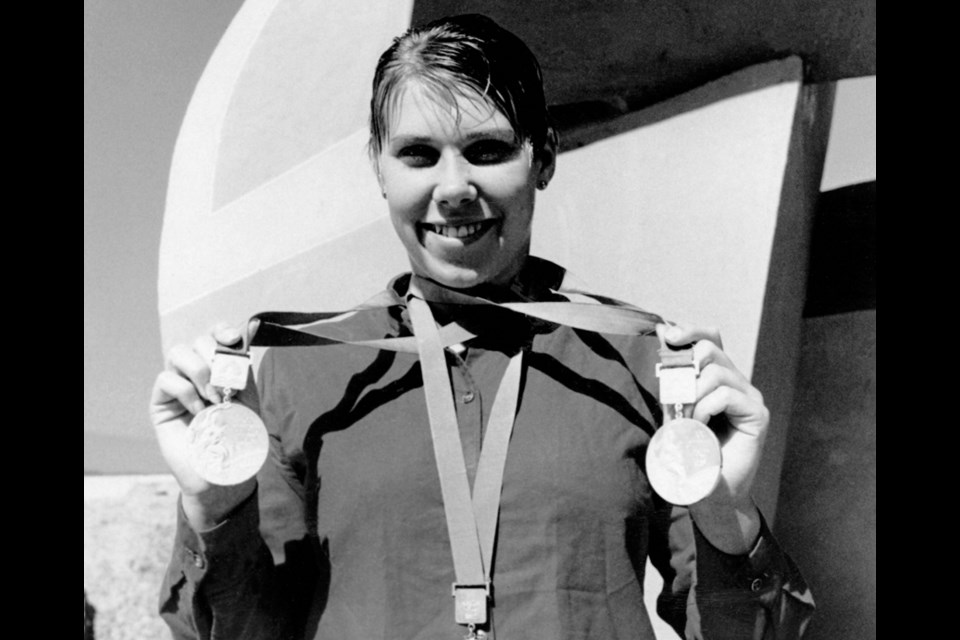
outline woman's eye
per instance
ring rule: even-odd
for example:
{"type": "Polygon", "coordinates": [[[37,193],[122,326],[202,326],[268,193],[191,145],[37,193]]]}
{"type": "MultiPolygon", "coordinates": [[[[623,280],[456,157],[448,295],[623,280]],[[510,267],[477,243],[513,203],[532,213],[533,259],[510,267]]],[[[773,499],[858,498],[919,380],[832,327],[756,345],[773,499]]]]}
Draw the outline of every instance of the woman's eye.
{"type": "Polygon", "coordinates": [[[426,167],[434,165],[437,161],[439,154],[436,150],[426,145],[421,145],[412,145],[401,148],[397,155],[406,165],[413,167],[426,167]]]}
{"type": "Polygon", "coordinates": [[[471,164],[495,164],[507,161],[514,157],[519,150],[518,146],[512,143],[500,140],[482,140],[472,144],[465,150],[464,155],[471,164]]]}

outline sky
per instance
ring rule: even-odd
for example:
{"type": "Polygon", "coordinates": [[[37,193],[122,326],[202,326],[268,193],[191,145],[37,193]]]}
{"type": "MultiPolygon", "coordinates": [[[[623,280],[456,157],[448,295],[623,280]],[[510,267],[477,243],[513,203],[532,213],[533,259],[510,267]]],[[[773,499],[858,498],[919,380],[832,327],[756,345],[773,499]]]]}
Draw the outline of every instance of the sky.
{"type": "MultiPolygon", "coordinates": [[[[130,454],[130,448],[117,446],[118,438],[144,441],[142,457],[131,457],[126,467],[113,461],[113,469],[160,471],[158,457],[150,451],[152,434],[146,410],[152,380],[163,365],[156,298],[157,260],[168,172],[179,127],[193,91],[215,46],[242,2],[238,0],[174,0],[154,1],[84,0],[84,408],[85,470],[89,453],[102,459],[130,454]]],[[[876,179],[876,77],[839,82],[822,189],[826,189],[876,179]]]]}
{"type": "Polygon", "coordinates": [[[168,172],[177,133],[191,95],[214,48],[241,3],[237,0],[198,1],[124,2],[117,0],[84,0],[84,431],[152,438],[146,411],[151,382],[162,365],[156,298],[157,259],[168,172]]]}

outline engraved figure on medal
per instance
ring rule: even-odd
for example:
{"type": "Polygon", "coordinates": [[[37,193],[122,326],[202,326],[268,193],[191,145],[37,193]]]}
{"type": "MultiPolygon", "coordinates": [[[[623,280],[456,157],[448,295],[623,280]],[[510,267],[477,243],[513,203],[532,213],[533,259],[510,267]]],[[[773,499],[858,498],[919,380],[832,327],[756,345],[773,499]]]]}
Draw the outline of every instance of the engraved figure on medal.
{"type": "Polygon", "coordinates": [[[671,504],[685,506],[696,503],[710,494],[719,482],[721,466],[721,456],[719,442],[712,430],[701,422],[688,418],[679,418],[667,422],[655,433],[648,446],[646,461],[647,476],[655,491],[671,504]]]}

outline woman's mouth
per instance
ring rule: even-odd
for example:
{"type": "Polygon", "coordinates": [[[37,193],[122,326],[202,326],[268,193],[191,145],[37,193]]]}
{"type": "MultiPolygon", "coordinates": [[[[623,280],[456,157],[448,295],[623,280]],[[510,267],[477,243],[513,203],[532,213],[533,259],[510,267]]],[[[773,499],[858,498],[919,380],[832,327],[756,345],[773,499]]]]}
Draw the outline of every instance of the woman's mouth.
{"type": "Polygon", "coordinates": [[[481,237],[498,223],[496,219],[487,219],[482,221],[467,223],[453,223],[441,224],[421,223],[418,225],[422,231],[436,234],[451,239],[455,239],[465,243],[471,242],[481,237]]]}

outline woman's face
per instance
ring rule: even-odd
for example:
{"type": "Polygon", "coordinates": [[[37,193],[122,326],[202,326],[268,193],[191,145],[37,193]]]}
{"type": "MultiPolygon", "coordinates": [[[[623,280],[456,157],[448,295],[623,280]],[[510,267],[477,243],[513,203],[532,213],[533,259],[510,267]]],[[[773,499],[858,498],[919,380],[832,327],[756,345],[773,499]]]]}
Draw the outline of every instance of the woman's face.
{"type": "Polygon", "coordinates": [[[390,122],[389,134],[379,158],[380,181],[388,202],[392,222],[409,256],[414,273],[453,288],[468,288],[483,284],[506,284],[516,275],[528,254],[537,181],[550,179],[553,169],[553,149],[548,149],[536,160],[530,143],[517,143],[509,120],[485,99],[457,97],[458,112],[434,99],[416,82],[408,82],[390,122]]]}

